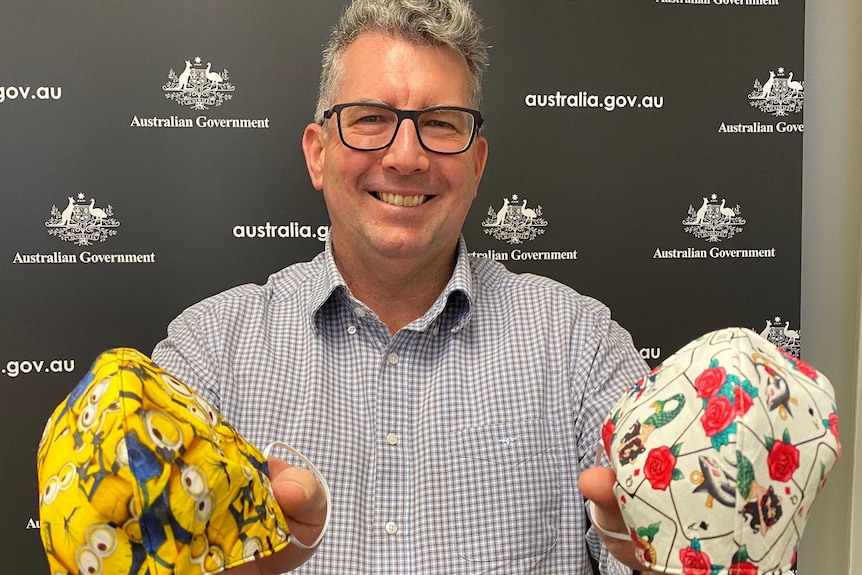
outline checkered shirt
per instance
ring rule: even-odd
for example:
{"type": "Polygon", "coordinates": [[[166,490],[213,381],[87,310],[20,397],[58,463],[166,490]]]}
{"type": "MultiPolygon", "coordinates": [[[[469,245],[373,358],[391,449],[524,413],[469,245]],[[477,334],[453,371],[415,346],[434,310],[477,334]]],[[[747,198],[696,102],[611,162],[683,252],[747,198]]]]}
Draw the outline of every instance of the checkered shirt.
{"type": "Polygon", "coordinates": [[[585,575],[591,573],[588,551],[598,559],[603,574],[632,573],[610,558],[588,523],[577,481],[581,470],[594,464],[602,421],[625,388],[648,372],[628,333],[616,324],[604,305],[546,277],[511,273],[497,262],[470,257],[461,238],[455,270],[445,290],[427,312],[392,336],[370,308],[352,297],[334,263],[330,245],[311,262],[295,264],[272,275],[265,285],[241,285],[191,306],[170,324],[167,338],[154,348],[154,361],[199,391],[257,448],[282,440],[299,449],[322,470],[332,490],[332,522],[319,551],[296,573],[315,574],[437,574],[512,573],[585,575]]]}

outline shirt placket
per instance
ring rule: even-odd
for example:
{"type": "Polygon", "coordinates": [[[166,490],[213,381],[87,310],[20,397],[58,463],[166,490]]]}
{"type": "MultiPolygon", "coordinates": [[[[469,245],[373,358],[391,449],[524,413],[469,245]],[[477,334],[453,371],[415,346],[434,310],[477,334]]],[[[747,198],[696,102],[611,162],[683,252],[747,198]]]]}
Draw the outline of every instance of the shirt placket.
{"type": "Polygon", "coordinates": [[[409,384],[411,377],[415,377],[415,369],[411,367],[412,362],[410,340],[414,334],[407,332],[401,332],[391,339],[383,352],[377,385],[376,406],[375,444],[377,452],[375,511],[375,556],[377,564],[376,573],[406,573],[405,567],[412,564],[411,547],[412,541],[411,506],[413,478],[409,413],[410,409],[409,384]]]}

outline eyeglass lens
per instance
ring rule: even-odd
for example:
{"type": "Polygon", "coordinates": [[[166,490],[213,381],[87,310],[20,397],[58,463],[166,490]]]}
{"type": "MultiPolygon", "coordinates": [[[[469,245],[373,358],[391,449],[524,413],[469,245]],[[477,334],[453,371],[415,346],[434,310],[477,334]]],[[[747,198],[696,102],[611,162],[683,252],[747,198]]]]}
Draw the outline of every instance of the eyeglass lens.
{"type": "MultiPolygon", "coordinates": [[[[394,111],[381,107],[360,104],[345,106],[338,114],[340,132],[345,144],[353,148],[364,150],[380,149],[389,145],[394,138],[398,125],[398,115],[394,111]]],[[[430,150],[442,153],[455,153],[463,151],[469,146],[473,135],[474,125],[474,116],[467,111],[446,109],[431,109],[419,115],[416,123],[421,143],[430,150]]]]}

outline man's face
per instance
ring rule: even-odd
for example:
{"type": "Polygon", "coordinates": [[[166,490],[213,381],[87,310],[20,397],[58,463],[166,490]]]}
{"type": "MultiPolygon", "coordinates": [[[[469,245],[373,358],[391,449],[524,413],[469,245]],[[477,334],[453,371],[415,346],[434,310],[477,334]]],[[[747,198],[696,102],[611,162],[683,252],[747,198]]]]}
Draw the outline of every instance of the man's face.
{"type": "MultiPolygon", "coordinates": [[[[322,190],[332,224],[332,241],[339,259],[347,257],[365,259],[373,257],[428,263],[440,258],[452,258],[460,230],[478,187],[487,156],[487,142],[479,136],[469,150],[459,155],[440,155],[421,148],[412,120],[404,120],[391,146],[383,150],[368,152],[348,149],[340,140],[334,114],[323,127],[314,124],[308,126],[303,137],[303,146],[312,183],[316,189],[322,190]]],[[[469,107],[469,70],[466,60],[447,48],[421,46],[377,32],[369,32],[358,37],[343,54],[343,78],[335,103],[361,102],[382,103],[396,108],[413,110],[442,105],[469,107]]]]}

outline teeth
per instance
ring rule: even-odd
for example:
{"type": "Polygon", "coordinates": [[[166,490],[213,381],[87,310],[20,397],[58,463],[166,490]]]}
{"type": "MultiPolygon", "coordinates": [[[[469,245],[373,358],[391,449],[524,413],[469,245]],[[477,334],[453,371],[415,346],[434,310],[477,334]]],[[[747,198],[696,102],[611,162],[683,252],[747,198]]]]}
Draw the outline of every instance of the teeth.
{"type": "Polygon", "coordinates": [[[422,204],[426,199],[427,195],[418,195],[408,196],[377,192],[376,196],[382,201],[389,204],[398,206],[411,207],[422,204]]]}

